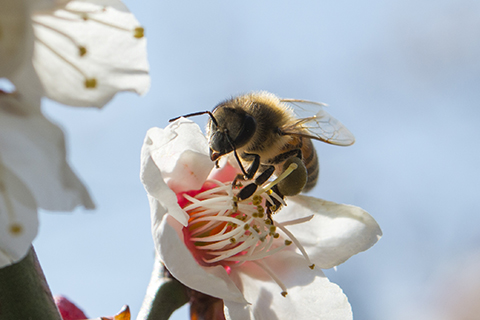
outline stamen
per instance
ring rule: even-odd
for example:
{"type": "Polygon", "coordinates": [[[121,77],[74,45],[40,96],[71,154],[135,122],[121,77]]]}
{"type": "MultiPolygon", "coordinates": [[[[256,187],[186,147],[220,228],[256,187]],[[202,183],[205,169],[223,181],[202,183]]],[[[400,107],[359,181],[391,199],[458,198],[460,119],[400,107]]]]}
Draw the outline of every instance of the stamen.
{"type": "Polygon", "coordinates": [[[308,216],[292,220],[285,221],[281,222],[282,226],[284,227],[286,226],[299,224],[310,221],[314,216],[315,215],[312,215],[308,216]]]}
{"type": "Polygon", "coordinates": [[[197,194],[193,192],[182,194],[180,199],[188,201],[183,207],[190,217],[188,226],[183,230],[189,234],[185,239],[193,244],[196,251],[195,255],[199,262],[210,264],[219,264],[227,268],[238,266],[249,261],[257,264],[281,287],[283,296],[287,295],[286,287],[274,273],[260,260],[284,250],[287,246],[294,244],[298,247],[311,267],[314,267],[301,243],[284,226],[298,224],[310,220],[312,216],[297,219],[282,223],[277,223],[265,218],[266,203],[273,197],[278,196],[271,188],[290,174],[297,167],[294,163],[276,179],[263,188],[263,192],[254,195],[248,199],[239,201],[236,195],[241,189],[237,189],[230,183],[224,183],[216,181],[207,181],[203,188],[206,188],[213,183],[213,187],[202,191],[197,194]],[[285,238],[284,240],[276,230],[281,230],[285,238]]]}
{"type": "MultiPolygon", "coordinates": [[[[66,8],[59,9],[54,11],[54,17],[58,19],[81,23],[81,21],[67,17],[69,13],[78,17],[78,19],[85,21],[89,20],[108,27],[119,30],[131,33],[135,39],[139,39],[143,38],[145,34],[144,28],[140,26],[129,28],[103,21],[97,17],[91,15],[106,12],[107,7],[103,7],[98,10],[85,11],[66,8]]],[[[32,16],[32,21],[35,26],[39,26],[49,30],[63,37],[78,49],[78,53],[79,57],[84,57],[88,52],[87,47],[81,44],[71,35],[59,29],[48,24],[41,19],[43,13],[39,13],[32,16]]],[[[75,64],[72,60],[41,39],[36,36],[36,40],[48,49],[55,55],[66,63],[83,76],[84,80],[83,86],[87,89],[92,89],[97,88],[98,85],[96,77],[90,77],[81,70],[79,66],[75,64]]]]}
{"type": "Polygon", "coordinates": [[[310,268],[312,269],[314,268],[314,264],[312,264],[307,253],[304,248],[300,243],[294,236],[291,232],[286,229],[281,223],[276,223],[276,224],[280,230],[281,229],[294,243],[301,252],[303,256],[304,256],[308,263],[310,268]]]}
{"type": "Polygon", "coordinates": [[[35,25],[43,27],[52,31],[62,36],[68,40],[76,47],[79,49],[79,56],[83,57],[87,52],[87,50],[85,46],[81,45],[77,42],[75,38],[64,32],[40,21],[34,18],[32,19],[35,24],[35,25]]]}
{"type": "Polygon", "coordinates": [[[253,261],[253,262],[265,271],[279,286],[282,290],[281,294],[285,297],[288,294],[286,286],[283,283],[274,273],[267,265],[259,261],[253,261]]]}
{"type": "Polygon", "coordinates": [[[134,30],[134,37],[140,39],[138,38],[143,38],[144,36],[144,28],[142,27],[136,27],[134,30]]]}
{"type": "Polygon", "coordinates": [[[66,63],[73,68],[85,78],[84,86],[87,88],[94,88],[97,86],[97,82],[95,78],[89,78],[80,68],[67,58],[61,54],[41,39],[37,38],[38,43],[40,43],[43,45],[58,57],[66,63]]]}
{"type": "Polygon", "coordinates": [[[23,228],[23,226],[17,223],[10,224],[9,231],[12,235],[17,236],[21,234],[22,234],[23,228]]]}
{"type": "Polygon", "coordinates": [[[107,22],[101,20],[91,15],[94,14],[106,11],[106,6],[100,10],[94,11],[83,11],[65,8],[63,10],[70,13],[78,15],[81,19],[85,21],[90,20],[105,26],[113,28],[119,30],[130,32],[132,32],[134,37],[139,39],[144,37],[144,28],[140,26],[136,27],[132,29],[124,27],[107,22]]]}
{"type": "Polygon", "coordinates": [[[85,88],[89,89],[96,88],[97,84],[97,80],[94,78],[89,78],[85,79],[85,84],[84,82],[85,88]]]}

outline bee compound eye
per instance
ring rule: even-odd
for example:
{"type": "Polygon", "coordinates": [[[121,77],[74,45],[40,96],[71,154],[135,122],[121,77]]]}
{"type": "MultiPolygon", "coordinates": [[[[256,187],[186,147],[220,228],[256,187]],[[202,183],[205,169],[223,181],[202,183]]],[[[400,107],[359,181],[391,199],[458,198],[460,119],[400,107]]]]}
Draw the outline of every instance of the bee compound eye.
{"type": "Polygon", "coordinates": [[[256,130],[256,123],[255,119],[251,116],[249,115],[245,115],[243,120],[242,125],[236,138],[234,142],[235,142],[236,147],[240,147],[246,144],[253,136],[256,130]]]}

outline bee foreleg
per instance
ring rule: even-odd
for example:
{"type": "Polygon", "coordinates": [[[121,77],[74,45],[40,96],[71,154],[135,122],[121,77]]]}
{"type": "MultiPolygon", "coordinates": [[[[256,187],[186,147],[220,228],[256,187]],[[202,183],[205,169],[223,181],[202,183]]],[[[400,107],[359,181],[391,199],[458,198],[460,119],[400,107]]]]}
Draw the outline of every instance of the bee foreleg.
{"type": "Polygon", "coordinates": [[[260,165],[260,156],[257,154],[255,154],[243,153],[242,156],[245,160],[249,160],[249,159],[253,158],[252,163],[245,173],[245,180],[250,180],[254,177],[258,170],[260,165]]]}

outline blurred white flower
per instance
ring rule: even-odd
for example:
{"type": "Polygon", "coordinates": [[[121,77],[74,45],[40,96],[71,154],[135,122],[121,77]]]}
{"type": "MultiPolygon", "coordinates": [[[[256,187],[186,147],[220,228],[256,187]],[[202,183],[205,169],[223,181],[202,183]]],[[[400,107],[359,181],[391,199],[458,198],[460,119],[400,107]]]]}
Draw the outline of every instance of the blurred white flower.
{"type": "Polygon", "coordinates": [[[320,268],[331,268],[345,261],[351,256],[372,246],[381,236],[380,227],[370,215],[358,207],[343,205],[301,195],[289,198],[286,206],[273,217],[273,226],[264,214],[265,203],[269,198],[271,184],[266,184],[249,200],[237,202],[235,196],[239,190],[233,189],[231,183],[238,171],[227,163],[216,170],[209,157],[207,141],[197,125],[188,120],[180,119],[164,129],[153,128],[148,131],[142,150],[141,179],[147,191],[151,207],[152,229],[157,252],[170,273],[185,285],[193,289],[224,300],[226,319],[352,319],[351,309],[346,297],[337,285],[329,282],[320,268]]]}
{"type": "Polygon", "coordinates": [[[40,106],[38,102],[36,109],[32,106],[24,106],[21,98],[14,94],[0,93],[0,227],[0,267],[4,266],[19,260],[26,254],[32,241],[36,235],[38,226],[37,207],[48,210],[69,211],[80,205],[92,209],[94,205],[85,187],[72,171],[67,162],[64,138],[62,130],[45,118],[40,111],[40,106]]]}
{"type": "Polygon", "coordinates": [[[93,203],[86,189],[67,163],[64,137],[61,129],[42,116],[40,104],[44,96],[66,105],[103,107],[118,91],[131,91],[141,94],[147,92],[150,82],[146,52],[146,41],[143,28],[120,0],[80,0],[76,1],[58,0],[0,0],[0,78],[8,79],[14,87],[11,93],[0,90],[0,267],[16,262],[26,254],[37,232],[38,225],[37,208],[56,211],[70,211],[79,206],[94,208],[93,203]]]}
{"type": "MultiPolygon", "coordinates": [[[[24,58],[13,73],[7,69],[2,76],[8,76],[19,92],[32,91],[32,85],[40,96],[44,89],[45,96],[61,103],[74,106],[88,106],[103,107],[118,91],[131,91],[142,95],[148,90],[150,82],[146,52],[146,41],[143,28],[120,0],[103,0],[55,1],[51,0],[35,1],[15,1],[1,0],[0,4],[5,2],[14,18],[6,19],[2,24],[2,33],[16,32],[20,37],[10,39],[0,40],[6,49],[0,51],[3,56],[14,57],[18,54],[24,58]],[[20,24],[27,17],[27,23],[20,24]]],[[[2,60],[0,64],[8,65],[10,60],[2,60]]],[[[2,15],[9,14],[2,8],[2,15]]],[[[1,65],[0,72],[7,67],[1,65]]]]}

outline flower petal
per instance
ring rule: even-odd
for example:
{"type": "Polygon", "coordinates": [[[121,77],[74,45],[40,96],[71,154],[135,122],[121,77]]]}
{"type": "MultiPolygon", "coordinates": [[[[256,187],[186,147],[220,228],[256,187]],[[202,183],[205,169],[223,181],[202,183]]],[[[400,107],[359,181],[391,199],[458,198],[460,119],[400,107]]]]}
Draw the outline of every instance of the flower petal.
{"type": "Polygon", "coordinates": [[[203,184],[213,165],[206,153],[206,138],[202,135],[198,125],[188,120],[182,119],[171,124],[164,129],[153,128],[148,131],[143,144],[141,154],[141,169],[140,178],[147,192],[152,199],[150,199],[152,223],[159,223],[167,212],[185,226],[188,222],[188,216],[178,204],[176,194],[172,189],[178,192],[194,189],[200,189],[203,184]]]}
{"type": "Polygon", "coordinates": [[[291,252],[285,254],[277,255],[265,260],[272,271],[280,278],[287,288],[287,297],[281,296],[281,290],[275,282],[269,279],[261,268],[253,263],[246,264],[240,268],[232,270],[231,277],[236,280],[237,286],[240,282],[245,296],[252,304],[244,305],[225,300],[225,313],[228,319],[236,320],[245,319],[265,320],[274,319],[332,319],[341,320],[352,319],[352,312],[346,296],[339,287],[328,280],[320,269],[312,270],[306,267],[304,259],[300,256],[291,252]]]}
{"type": "Polygon", "coordinates": [[[35,34],[37,39],[35,47],[34,64],[48,97],[61,103],[74,106],[90,106],[103,107],[118,91],[131,91],[142,95],[148,90],[150,83],[148,62],[146,56],[146,41],[139,23],[119,0],[112,1],[69,1],[64,8],[60,7],[53,12],[43,11],[33,15],[35,34]]]}
{"type": "Polygon", "coordinates": [[[13,95],[0,95],[0,146],[2,162],[25,184],[33,195],[39,207],[47,210],[64,211],[69,211],[80,205],[92,209],[94,205],[85,187],[73,172],[66,160],[65,142],[62,130],[47,120],[38,109],[33,111],[19,102],[13,95]]]}
{"type": "Polygon", "coordinates": [[[168,215],[165,215],[159,227],[154,232],[154,240],[157,247],[157,251],[161,260],[169,271],[175,278],[188,287],[214,297],[235,302],[246,303],[242,294],[230,279],[225,269],[221,266],[203,267],[198,264],[183,242],[182,227],[180,223],[168,215]]]}
{"type": "Polygon", "coordinates": [[[303,195],[299,195],[287,199],[287,204],[274,219],[280,222],[311,215],[315,215],[309,222],[297,225],[292,225],[287,227],[301,243],[309,254],[311,260],[317,267],[326,269],[331,268],[344,262],[353,255],[366,250],[375,244],[380,238],[382,233],[378,224],[368,213],[361,208],[349,205],[339,204],[303,195]]]}
{"type": "Polygon", "coordinates": [[[142,150],[142,180],[145,185],[162,177],[173,191],[177,193],[190,190],[195,190],[200,189],[214,165],[207,154],[208,146],[207,141],[200,129],[194,122],[185,119],[181,119],[171,124],[164,129],[157,128],[153,128],[148,131],[142,150]],[[144,173],[144,162],[151,157],[161,173],[161,176],[149,177],[144,173]],[[143,180],[144,178],[148,178],[148,180],[143,180]]]}
{"type": "Polygon", "coordinates": [[[35,200],[28,189],[17,176],[0,162],[0,268],[19,261],[27,254],[32,242],[36,235],[38,230],[38,220],[35,200]]]}

